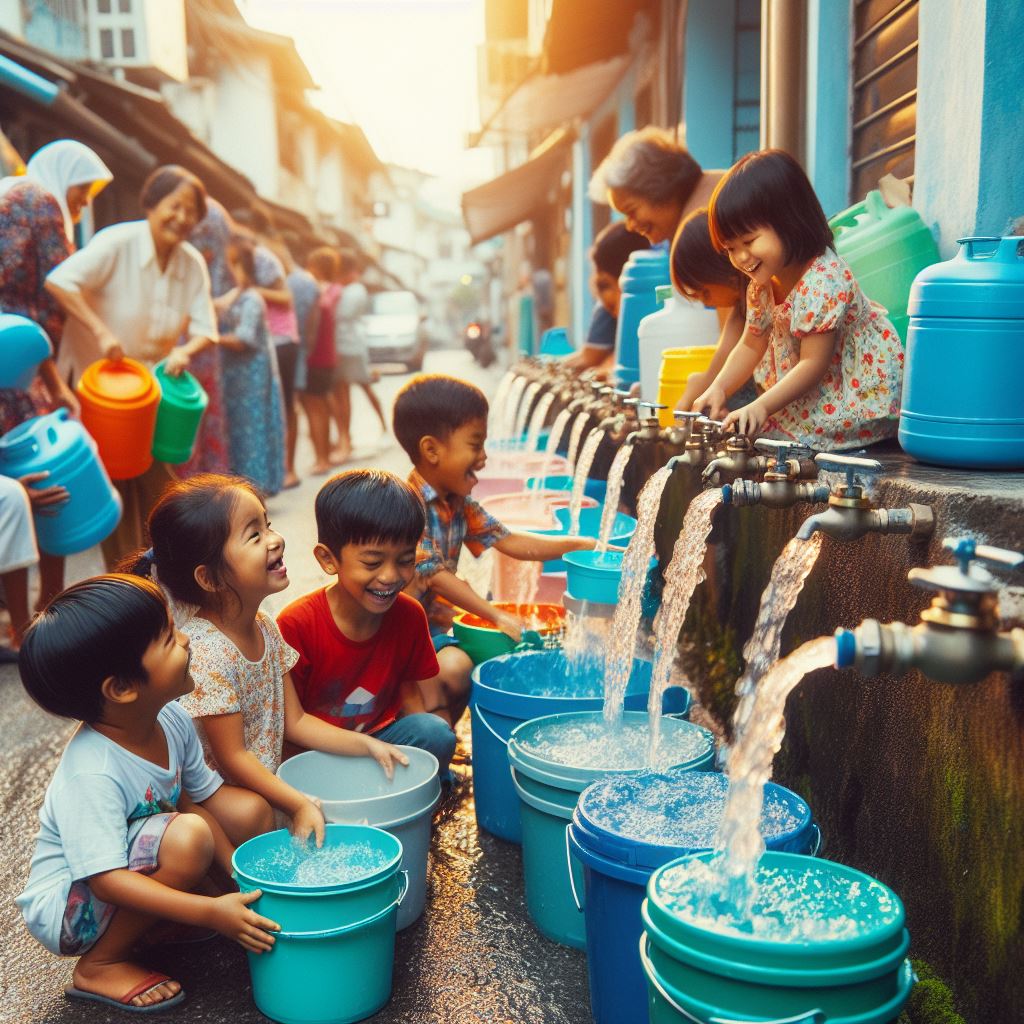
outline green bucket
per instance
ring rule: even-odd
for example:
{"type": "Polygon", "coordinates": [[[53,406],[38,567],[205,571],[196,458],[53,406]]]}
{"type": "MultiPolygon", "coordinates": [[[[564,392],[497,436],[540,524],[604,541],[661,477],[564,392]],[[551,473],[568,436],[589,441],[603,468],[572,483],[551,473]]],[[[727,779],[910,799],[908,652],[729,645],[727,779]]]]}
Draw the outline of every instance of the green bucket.
{"type": "MultiPolygon", "coordinates": [[[[537,929],[550,940],[582,950],[586,946],[585,920],[579,896],[583,891],[583,866],[569,854],[568,828],[581,793],[593,782],[615,774],[638,773],[646,768],[646,757],[641,753],[632,764],[613,763],[601,757],[587,764],[569,763],[571,759],[544,754],[545,746],[603,721],[602,710],[551,715],[524,722],[512,731],[507,747],[514,785],[519,798],[526,902],[528,912],[537,929]]],[[[680,752],[675,768],[695,770],[708,769],[714,760],[714,739],[708,730],[686,721],[666,716],[660,720],[664,746],[671,745],[680,752]]],[[[623,713],[623,728],[637,731],[647,729],[647,712],[629,711],[623,713]]]]}
{"type": "Polygon", "coordinates": [[[175,377],[166,373],[164,362],[155,365],[153,372],[161,392],[161,399],[158,409],[151,452],[154,458],[163,462],[176,465],[188,462],[192,455],[200,423],[208,404],[208,395],[194,376],[186,371],[175,377]]]}
{"type": "Polygon", "coordinates": [[[261,889],[262,895],[251,908],[281,925],[271,952],[248,955],[255,1004],[262,1013],[281,1024],[350,1024],[375,1014],[390,998],[397,912],[407,887],[407,875],[399,870],[403,852],[401,842],[388,832],[365,825],[328,824],[323,849],[345,851],[350,862],[363,858],[366,870],[353,869],[347,879],[326,884],[308,884],[288,879],[288,871],[279,867],[282,858],[291,857],[293,838],[283,829],[246,841],[232,856],[234,875],[242,892],[261,889]]]}
{"type": "Polygon", "coordinates": [[[770,851],[763,854],[756,869],[759,892],[753,907],[759,926],[723,924],[730,916],[725,897],[712,895],[708,906],[696,895],[698,888],[685,876],[697,861],[707,863],[722,855],[711,851],[680,858],[658,869],[651,877],[641,912],[645,931],[639,950],[648,985],[650,1024],[716,1024],[723,1021],[774,1024],[888,1024],[898,1018],[915,980],[906,955],[909,945],[901,901],[888,887],[853,868],[803,855],[770,851]],[[784,908],[772,902],[771,893],[778,888],[801,894],[784,908]]]}

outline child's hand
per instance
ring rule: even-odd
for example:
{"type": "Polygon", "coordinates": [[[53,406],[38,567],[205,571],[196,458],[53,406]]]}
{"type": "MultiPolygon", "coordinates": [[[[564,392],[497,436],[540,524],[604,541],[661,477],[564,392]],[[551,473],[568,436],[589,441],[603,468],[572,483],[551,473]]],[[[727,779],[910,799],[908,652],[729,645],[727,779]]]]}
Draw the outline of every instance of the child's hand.
{"type": "Polygon", "coordinates": [[[318,849],[323,845],[325,831],[325,821],[319,800],[312,798],[304,803],[295,813],[292,817],[292,834],[303,843],[307,842],[311,834],[315,834],[315,841],[318,849]]]}
{"type": "Polygon", "coordinates": [[[207,924],[220,934],[239,943],[248,951],[258,954],[272,949],[275,939],[271,933],[280,930],[280,925],[247,908],[262,895],[260,889],[247,893],[232,892],[212,899],[212,906],[207,924]]]}
{"type": "Polygon", "coordinates": [[[571,546],[567,547],[566,551],[577,550],[593,550],[597,544],[597,538],[593,537],[580,536],[567,539],[571,542],[571,546]]]}
{"type": "Polygon", "coordinates": [[[723,422],[723,431],[734,427],[738,433],[752,436],[756,436],[761,430],[769,418],[769,414],[760,398],[728,414],[723,422]]]}
{"type": "Polygon", "coordinates": [[[515,643],[519,643],[522,639],[522,633],[526,626],[525,622],[512,614],[496,609],[494,610],[493,618],[500,631],[512,639],[515,643]]]}
{"type": "Polygon", "coordinates": [[[408,765],[409,761],[407,756],[396,746],[382,741],[370,736],[366,736],[367,746],[367,755],[373,758],[380,764],[389,780],[393,778],[395,764],[408,765]]]}
{"type": "Polygon", "coordinates": [[[694,411],[707,412],[711,419],[719,419],[727,410],[727,397],[723,388],[712,384],[694,402],[692,407],[694,411]]]}

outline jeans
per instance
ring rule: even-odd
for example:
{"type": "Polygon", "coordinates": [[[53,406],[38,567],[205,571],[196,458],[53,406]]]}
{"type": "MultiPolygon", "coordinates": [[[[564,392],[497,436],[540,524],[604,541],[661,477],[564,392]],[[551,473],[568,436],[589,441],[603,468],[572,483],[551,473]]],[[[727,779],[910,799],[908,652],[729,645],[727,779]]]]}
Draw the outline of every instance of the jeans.
{"type": "Polygon", "coordinates": [[[448,766],[455,749],[456,741],[455,733],[445,721],[436,715],[425,712],[408,715],[401,718],[374,734],[375,738],[393,744],[414,746],[432,753],[438,759],[440,776],[443,780],[448,772],[448,766]]]}

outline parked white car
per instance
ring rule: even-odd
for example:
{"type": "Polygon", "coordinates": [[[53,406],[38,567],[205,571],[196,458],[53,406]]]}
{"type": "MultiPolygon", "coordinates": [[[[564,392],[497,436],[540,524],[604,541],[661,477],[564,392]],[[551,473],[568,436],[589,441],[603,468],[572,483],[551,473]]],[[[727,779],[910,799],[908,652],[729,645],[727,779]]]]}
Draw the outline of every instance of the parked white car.
{"type": "Polygon", "coordinates": [[[363,329],[368,345],[370,362],[375,363],[403,362],[409,371],[421,371],[426,347],[426,339],[421,327],[422,319],[416,295],[410,291],[377,292],[372,295],[370,312],[363,318],[363,329]]]}

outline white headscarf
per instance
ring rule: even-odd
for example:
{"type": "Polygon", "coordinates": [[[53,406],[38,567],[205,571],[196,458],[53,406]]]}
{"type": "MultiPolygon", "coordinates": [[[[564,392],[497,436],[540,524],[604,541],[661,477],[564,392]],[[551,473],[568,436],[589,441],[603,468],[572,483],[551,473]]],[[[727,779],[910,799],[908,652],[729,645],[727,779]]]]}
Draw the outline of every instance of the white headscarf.
{"type": "Polygon", "coordinates": [[[89,199],[93,199],[113,178],[111,171],[94,151],[78,141],[65,139],[53,142],[40,148],[28,162],[25,176],[4,177],[0,182],[0,196],[20,182],[28,180],[37,184],[53,196],[62,211],[66,235],[71,242],[74,238],[74,226],[67,204],[67,190],[77,185],[92,184],[89,199]]]}

